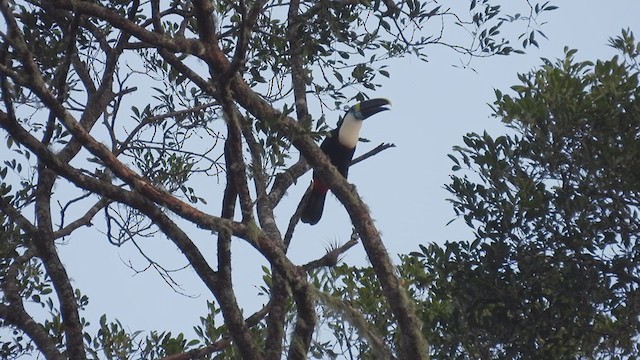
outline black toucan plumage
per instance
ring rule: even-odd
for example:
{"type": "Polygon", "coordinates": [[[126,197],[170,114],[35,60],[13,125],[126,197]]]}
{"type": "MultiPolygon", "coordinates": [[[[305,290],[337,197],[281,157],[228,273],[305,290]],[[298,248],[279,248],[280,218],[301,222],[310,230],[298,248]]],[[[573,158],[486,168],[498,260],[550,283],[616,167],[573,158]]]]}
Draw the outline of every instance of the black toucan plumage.
{"type": "MultiPolygon", "coordinates": [[[[321,144],[320,147],[329,158],[331,162],[344,177],[347,178],[349,167],[351,163],[359,137],[359,134],[363,121],[369,117],[381,111],[390,110],[387,106],[391,104],[389,100],[380,98],[363,101],[350,108],[338,123],[336,129],[331,130],[329,134],[321,144]]],[[[313,225],[319,222],[322,216],[325,201],[328,188],[314,171],[311,193],[305,206],[301,214],[301,221],[313,225]]]]}

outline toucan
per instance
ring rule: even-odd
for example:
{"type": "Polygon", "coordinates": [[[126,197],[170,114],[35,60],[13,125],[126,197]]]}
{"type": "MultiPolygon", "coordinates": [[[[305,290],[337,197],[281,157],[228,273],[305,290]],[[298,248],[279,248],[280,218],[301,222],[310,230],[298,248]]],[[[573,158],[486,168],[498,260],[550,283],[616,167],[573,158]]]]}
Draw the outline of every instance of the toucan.
{"type": "MultiPolygon", "coordinates": [[[[351,163],[359,137],[359,133],[364,120],[381,111],[389,110],[390,101],[383,98],[377,98],[360,102],[351,107],[339,121],[336,128],[332,130],[320,145],[321,150],[328,156],[331,162],[344,177],[347,178],[349,167],[351,163]]],[[[314,170],[313,176],[311,193],[306,204],[301,213],[301,222],[313,225],[317,224],[322,216],[323,210],[328,189],[327,185],[323,182],[314,170]]]]}

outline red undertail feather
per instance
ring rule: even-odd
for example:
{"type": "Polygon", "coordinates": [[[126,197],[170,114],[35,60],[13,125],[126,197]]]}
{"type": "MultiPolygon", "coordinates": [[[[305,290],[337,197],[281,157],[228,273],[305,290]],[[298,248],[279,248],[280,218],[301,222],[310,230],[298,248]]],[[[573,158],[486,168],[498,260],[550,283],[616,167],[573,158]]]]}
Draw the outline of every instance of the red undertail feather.
{"type": "Polygon", "coordinates": [[[311,192],[308,199],[306,204],[301,214],[301,222],[306,223],[313,225],[317,224],[320,220],[322,216],[324,206],[328,188],[325,184],[318,179],[314,179],[311,192]]]}

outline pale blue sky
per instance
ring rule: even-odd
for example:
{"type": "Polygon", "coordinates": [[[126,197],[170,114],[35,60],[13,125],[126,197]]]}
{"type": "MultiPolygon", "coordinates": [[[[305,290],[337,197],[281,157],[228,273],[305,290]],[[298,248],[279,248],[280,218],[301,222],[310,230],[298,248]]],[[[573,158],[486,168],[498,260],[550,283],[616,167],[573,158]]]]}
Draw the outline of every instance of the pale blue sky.
{"type": "MultiPolygon", "coordinates": [[[[540,49],[530,48],[527,54],[474,60],[472,65],[476,72],[453,67],[458,61],[459,55],[447,49],[434,47],[428,64],[411,57],[396,61],[390,66],[391,77],[376,94],[393,100],[393,110],[375,116],[366,122],[362,134],[372,142],[359,145],[355,155],[363,153],[382,142],[394,142],[397,146],[350,169],[349,180],[354,183],[369,206],[391,254],[405,253],[415,250],[419,244],[469,239],[471,233],[461,220],[444,227],[455,215],[446,200],[448,195],[443,188],[451,173],[451,162],[446,155],[451,152],[452,146],[461,144],[464,133],[488,131],[495,135],[505,131],[498,120],[490,117],[489,103],[494,101],[494,88],[505,90],[517,83],[517,72],[526,72],[540,64],[540,57],[553,58],[562,57],[564,45],[579,49],[578,59],[610,58],[615,52],[607,44],[608,37],[618,35],[622,28],[631,27],[640,39],[640,0],[597,1],[555,1],[561,7],[543,17],[549,23],[542,28],[549,40],[539,39],[540,49]]],[[[105,239],[94,232],[84,230],[85,239],[75,235],[60,251],[74,282],[90,299],[89,309],[83,315],[96,324],[102,312],[118,318],[132,331],[153,329],[192,333],[192,327],[206,311],[205,302],[212,298],[191,269],[175,274],[185,292],[197,296],[192,298],[174,293],[153,270],[135,276],[123,263],[130,260],[140,268],[144,265],[130,244],[120,249],[108,245],[105,239]]],[[[329,196],[323,219],[317,226],[299,225],[291,246],[291,258],[301,264],[321,256],[327,243],[346,240],[350,234],[350,225],[345,212],[334,197],[329,196]]],[[[235,280],[239,302],[248,316],[268,300],[258,296],[257,286],[262,286],[260,265],[267,264],[257,252],[239,240],[234,240],[235,280]]],[[[142,242],[149,253],[168,267],[178,267],[186,264],[182,255],[169,241],[157,240],[142,242]]],[[[291,214],[310,180],[308,173],[289,193],[277,210],[279,224],[284,230],[291,214]]],[[[361,246],[356,246],[344,257],[348,263],[363,265],[368,262],[361,246]]],[[[215,258],[215,236],[204,236],[196,241],[211,258],[215,258]]],[[[327,121],[333,126],[341,113],[328,114],[327,121]]]]}

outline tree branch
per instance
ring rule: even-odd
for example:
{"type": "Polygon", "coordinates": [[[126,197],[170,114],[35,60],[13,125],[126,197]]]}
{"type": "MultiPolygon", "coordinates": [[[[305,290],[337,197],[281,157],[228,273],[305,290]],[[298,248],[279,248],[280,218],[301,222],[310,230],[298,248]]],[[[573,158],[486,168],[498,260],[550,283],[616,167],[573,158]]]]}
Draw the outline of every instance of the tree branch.
{"type": "Polygon", "coordinates": [[[37,255],[42,261],[55,289],[60,306],[60,312],[64,326],[64,330],[66,338],[66,351],[70,358],[81,360],[87,358],[84,347],[83,328],[79,314],[78,304],[76,300],[75,293],[66,270],[58,254],[53,235],[53,225],[51,217],[51,202],[52,190],[56,177],[55,173],[41,162],[38,162],[38,182],[35,193],[35,207],[38,232],[29,234],[34,245],[37,250],[37,255]]]}
{"type": "Polygon", "coordinates": [[[56,344],[49,335],[47,330],[30,316],[24,308],[17,284],[18,280],[19,269],[31,259],[34,255],[34,251],[29,250],[24,254],[17,257],[8,267],[1,286],[6,300],[8,300],[9,305],[0,304],[0,318],[7,322],[26,334],[35,343],[37,347],[48,360],[62,360],[66,358],[59,351],[56,344]]]}
{"type": "Polygon", "coordinates": [[[395,147],[395,144],[387,143],[382,143],[373,149],[364,154],[357,157],[351,161],[351,165],[349,166],[352,166],[373,156],[387,149],[395,147]]]}
{"type": "Polygon", "coordinates": [[[302,43],[303,38],[301,34],[304,30],[304,23],[303,18],[299,15],[300,7],[300,0],[291,0],[289,4],[288,14],[287,39],[289,46],[291,73],[291,78],[294,94],[297,118],[299,122],[305,126],[310,128],[311,124],[311,118],[308,111],[308,106],[306,96],[306,90],[307,78],[303,62],[302,54],[304,47],[302,43]]]}
{"type": "Polygon", "coordinates": [[[102,209],[110,204],[112,201],[106,198],[102,198],[97,202],[82,216],[64,227],[57,230],[53,232],[54,240],[69,235],[78,228],[85,226],[92,226],[91,222],[94,216],[102,209]]]}

